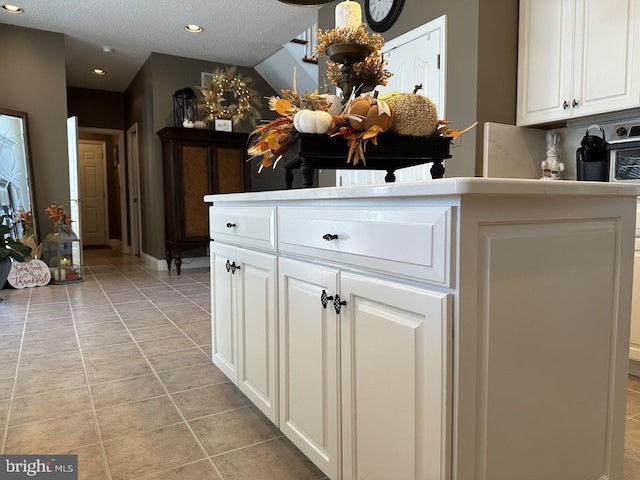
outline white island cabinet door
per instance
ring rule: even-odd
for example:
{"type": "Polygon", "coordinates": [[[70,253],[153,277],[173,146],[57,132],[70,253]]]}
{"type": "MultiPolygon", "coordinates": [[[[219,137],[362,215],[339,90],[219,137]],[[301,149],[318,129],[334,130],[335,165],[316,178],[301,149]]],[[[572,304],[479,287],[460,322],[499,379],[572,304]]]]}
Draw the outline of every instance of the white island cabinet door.
{"type": "Polygon", "coordinates": [[[341,311],[342,418],[344,479],[388,480],[392,479],[415,480],[443,480],[450,478],[451,378],[451,358],[452,329],[451,295],[349,273],[341,273],[341,299],[346,302],[341,311]]]}
{"type": "Polygon", "coordinates": [[[238,387],[273,423],[277,425],[277,362],[276,281],[276,255],[251,251],[243,249],[238,249],[236,264],[241,268],[234,273],[237,278],[238,320],[238,387]]]}
{"type": "Polygon", "coordinates": [[[330,298],[324,308],[322,302],[323,292],[327,298],[337,295],[338,271],[332,268],[281,258],[279,262],[279,300],[280,314],[279,318],[280,386],[280,430],[332,480],[338,480],[340,467],[338,361],[338,321],[330,298]]]}
{"type": "Polygon", "coordinates": [[[216,242],[211,242],[210,247],[212,310],[212,361],[227,377],[237,384],[237,323],[235,315],[236,309],[236,298],[235,277],[226,267],[235,260],[237,248],[220,244],[216,242]]]}

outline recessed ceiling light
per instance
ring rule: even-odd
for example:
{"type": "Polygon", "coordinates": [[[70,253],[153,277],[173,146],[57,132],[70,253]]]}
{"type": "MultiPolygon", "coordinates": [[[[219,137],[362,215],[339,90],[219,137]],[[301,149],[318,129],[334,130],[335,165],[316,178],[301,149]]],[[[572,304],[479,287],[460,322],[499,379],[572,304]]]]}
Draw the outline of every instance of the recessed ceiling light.
{"type": "Polygon", "coordinates": [[[106,75],[106,71],[102,69],[98,68],[95,68],[91,70],[91,73],[98,76],[102,76],[106,75]]]}
{"type": "Polygon", "coordinates": [[[199,33],[203,31],[203,27],[202,27],[199,25],[194,24],[190,24],[184,27],[187,32],[194,33],[199,33]]]}
{"type": "Polygon", "coordinates": [[[20,14],[24,12],[23,8],[10,4],[3,4],[1,8],[8,12],[10,13],[19,14],[20,14]]]}

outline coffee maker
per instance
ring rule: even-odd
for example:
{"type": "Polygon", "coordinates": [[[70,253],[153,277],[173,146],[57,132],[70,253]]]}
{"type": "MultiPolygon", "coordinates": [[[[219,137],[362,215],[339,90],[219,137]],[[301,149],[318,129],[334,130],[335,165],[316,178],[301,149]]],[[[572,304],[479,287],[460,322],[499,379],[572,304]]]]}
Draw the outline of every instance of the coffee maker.
{"type": "Polygon", "coordinates": [[[592,125],[587,128],[585,135],[581,141],[581,145],[576,152],[576,164],[577,180],[586,181],[600,181],[605,182],[609,181],[609,156],[604,131],[599,125],[592,125]],[[603,136],[591,135],[589,133],[592,128],[598,128],[601,132],[603,136]]]}

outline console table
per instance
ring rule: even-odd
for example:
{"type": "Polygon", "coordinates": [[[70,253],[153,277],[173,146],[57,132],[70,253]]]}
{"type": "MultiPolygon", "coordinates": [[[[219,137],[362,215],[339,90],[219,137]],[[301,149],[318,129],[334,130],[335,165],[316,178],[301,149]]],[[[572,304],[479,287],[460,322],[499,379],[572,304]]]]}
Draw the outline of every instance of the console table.
{"type": "Polygon", "coordinates": [[[313,173],[316,168],[329,169],[353,169],[386,170],[385,182],[390,183],[395,181],[395,170],[432,162],[431,174],[434,179],[443,177],[445,171],[442,161],[451,157],[449,151],[451,138],[438,136],[430,137],[422,137],[402,136],[390,133],[383,133],[378,136],[378,145],[367,142],[365,154],[365,163],[347,163],[348,147],[347,141],[341,137],[330,137],[326,135],[304,134],[299,133],[292,144],[283,155],[282,165],[285,170],[285,185],[288,190],[292,188],[294,179],[293,170],[300,169],[303,188],[313,187],[313,173]]]}

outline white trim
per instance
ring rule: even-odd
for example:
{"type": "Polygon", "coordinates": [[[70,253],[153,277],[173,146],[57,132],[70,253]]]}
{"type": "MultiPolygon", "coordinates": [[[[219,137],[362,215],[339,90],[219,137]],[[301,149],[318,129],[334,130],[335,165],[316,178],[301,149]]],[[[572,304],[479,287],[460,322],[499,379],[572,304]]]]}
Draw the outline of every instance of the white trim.
{"type": "MultiPolygon", "coordinates": [[[[140,190],[139,137],[138,124],[135,123],[127,129],[127,166],[128,178],[127,191],[130,200],[128,214],[131,232],[135,229],[135,233],[129,239],[128,230],[125,229],[126,237],[127,241],[123,243],[124,253],[128,253],[134,255],[142,254],[142,239],[140,190]],[[134,192],[136,201],[132,201],[134,192]],[[135,137],[136,141],[131,140],[135,137]]],[[[123,232],[123,242],[125,234],[123,232]]]]}

